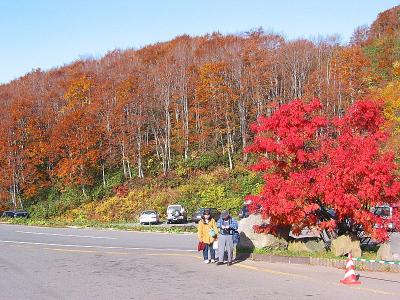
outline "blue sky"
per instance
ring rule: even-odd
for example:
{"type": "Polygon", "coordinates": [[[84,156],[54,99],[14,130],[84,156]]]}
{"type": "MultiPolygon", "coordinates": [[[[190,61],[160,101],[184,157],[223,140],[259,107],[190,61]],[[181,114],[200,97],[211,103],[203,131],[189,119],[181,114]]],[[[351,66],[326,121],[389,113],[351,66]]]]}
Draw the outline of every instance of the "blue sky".
{"type": "Polygon", "coordinates": [[[113,49],[138,48],[142,46],[160,41],[165,41],[182,34],[199,35],[216,31],[223,33],[238,33],[262,26],[266,30],[284,34],[289,39],[321,35],[340,34],[343,42],[347,42],[353,31],[358,25],[371,24],[379,12],[397,5],[399,1],[381,0],[337,0],[333,1],[301,0],[296,1],[274,0],[196,0],[108,0],[0,0],[0,83],[4,83],[23,75],[35,68],[48,69],[70,63],[80,57],[90,55],[98,58],[113,49]]]}

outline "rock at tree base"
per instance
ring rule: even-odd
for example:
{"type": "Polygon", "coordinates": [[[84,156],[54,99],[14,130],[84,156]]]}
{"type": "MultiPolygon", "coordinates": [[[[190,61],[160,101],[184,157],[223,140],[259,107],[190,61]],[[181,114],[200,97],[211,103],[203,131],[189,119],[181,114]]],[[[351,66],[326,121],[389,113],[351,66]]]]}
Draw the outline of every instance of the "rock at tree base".
{"type": "Polygon", "coordinates": [[[380,246],[378,251],[377,254],[377,259],[379,260],[383,260],[392,261],[393,259],[393,253],[392,253],[390,245],[387,243],[385,243],[380,246]]]}
{"type": "Polygon", "coordinates": [[[253,215],[253,214],[246,218],[240,220],[238,229],[241,237],[238,246],[240,248],[252,249],[257,248],[280,249],[286,249],[288,244],[287,240],[283,238],[274,236],[273,234],[255,233],[253,226],[258,225],[266,224],[267,223],[259,214],[253,215]]]}
{"type": "Polygon", "coordinates": [[[381,245],[377,253],[377,259],[381,260],[392,261],[400,261],[400,239],[399,241],[400,234],[398,233],[392,233],[392,234],[389,241],[381,245]]]}
{"type": "Polygon", "coordinates": [[[357,238],[351,237],[347,235],[342,235],[332,241],[331,248],[331,250],[335,256],[342,256],[346,255],[351,252],[352,256],[355,257],[361,257],[361,253],[360,242],[357,238]]]}

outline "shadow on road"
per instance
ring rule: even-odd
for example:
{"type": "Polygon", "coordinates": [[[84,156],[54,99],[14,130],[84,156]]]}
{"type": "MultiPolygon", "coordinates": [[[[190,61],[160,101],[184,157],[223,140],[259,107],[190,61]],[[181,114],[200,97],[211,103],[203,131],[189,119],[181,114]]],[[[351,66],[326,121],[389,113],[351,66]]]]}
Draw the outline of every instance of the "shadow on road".
{"type": "Polygon", "coordinates": [[[236,247],[236,262],[241,262],[246,260],[250,258],[253,251],[254,251],[255,247],[253,242],[248,238],[244,232],[240,232],[240,239],[239,243],[236,247]]]}
{"type": "Polygon", "coordinates": [[[251,254],[250,252],[241,252],[237,253],[235,262],[241,262],[245,261],[250,258],[251,254]]]}

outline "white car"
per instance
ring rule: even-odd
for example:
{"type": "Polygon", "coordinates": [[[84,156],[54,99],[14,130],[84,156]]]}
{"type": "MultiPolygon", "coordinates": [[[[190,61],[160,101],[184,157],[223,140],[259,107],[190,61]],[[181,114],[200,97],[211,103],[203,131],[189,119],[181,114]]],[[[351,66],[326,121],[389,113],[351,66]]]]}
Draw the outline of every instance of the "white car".
{"type": "Polygon", "coordinates": [[[141,213],[140,218],[139,220],[140,224],[158,224],[160,220],[159,214],[156,211],[152,210],[146,210],[141,213]]]}
{"type": "Polygon", "coordinates": [[[187,213],[184,207],[180,205],[174,204],[176,205],[169,205],[167,209],[167,223],[182,223],[187,222],[187,213]]]}

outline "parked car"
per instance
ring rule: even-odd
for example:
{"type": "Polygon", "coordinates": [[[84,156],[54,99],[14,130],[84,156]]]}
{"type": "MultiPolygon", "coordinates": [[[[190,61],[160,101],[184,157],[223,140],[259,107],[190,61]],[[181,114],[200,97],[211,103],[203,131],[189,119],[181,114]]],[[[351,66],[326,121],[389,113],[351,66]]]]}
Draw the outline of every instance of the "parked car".
{"type": "Polygon", "coordinates": [[[213,208],[200,208],[200,209],[193,213],[192,216],[192,221],[196,223],[198,223],[201,219],[202,215],[203,217],[204,210],[208,209],[209,210],[210,210],[211,217],[215,219],[213,220],[218,220],[220,216],[220,212],[217,209],[213,208]]]}
{"type": "MultiPolygon", "coordinates": [[[[389,221],[387,224],[387,229],[390,231],[395,231],[399,229],[397,228],[396,230],[395,225],[392,221],[391,223],[390,219],[394,216],[395,211],[399,211],[399,206],[397,205],[393,206],[385,205],[380,205],[382,206],[377,206],[373,209],[373,213],[376,215],[380,216],[381,218],[385,220],[389,220],[389,221]]],[[[378,227],[377,223],[374,227],[378,227]]]]}
{"type": "Polygon", "coordinates": [[[2,217],[15,218],[20,217],[25,218],[29,218],[29,216],[30,216],[28,212],[23,210],[11,210],[7,211],[4,211],[2,215],[2,217]]]}
{"type": "Polygon", "coordinates": [[[158,213],[154,210],[146,210],[141,213],[140,216],[139,220],[140,224],[157,224],[160,222],[160,218],[158,213]]]}
{"type": "Polygon", "coordinates": [[[182,223],[187,222],[187,213],[185,209],[182,205],[174,204],[176,205],[169,205],[167,208],[167,223],[182,223]]]}

